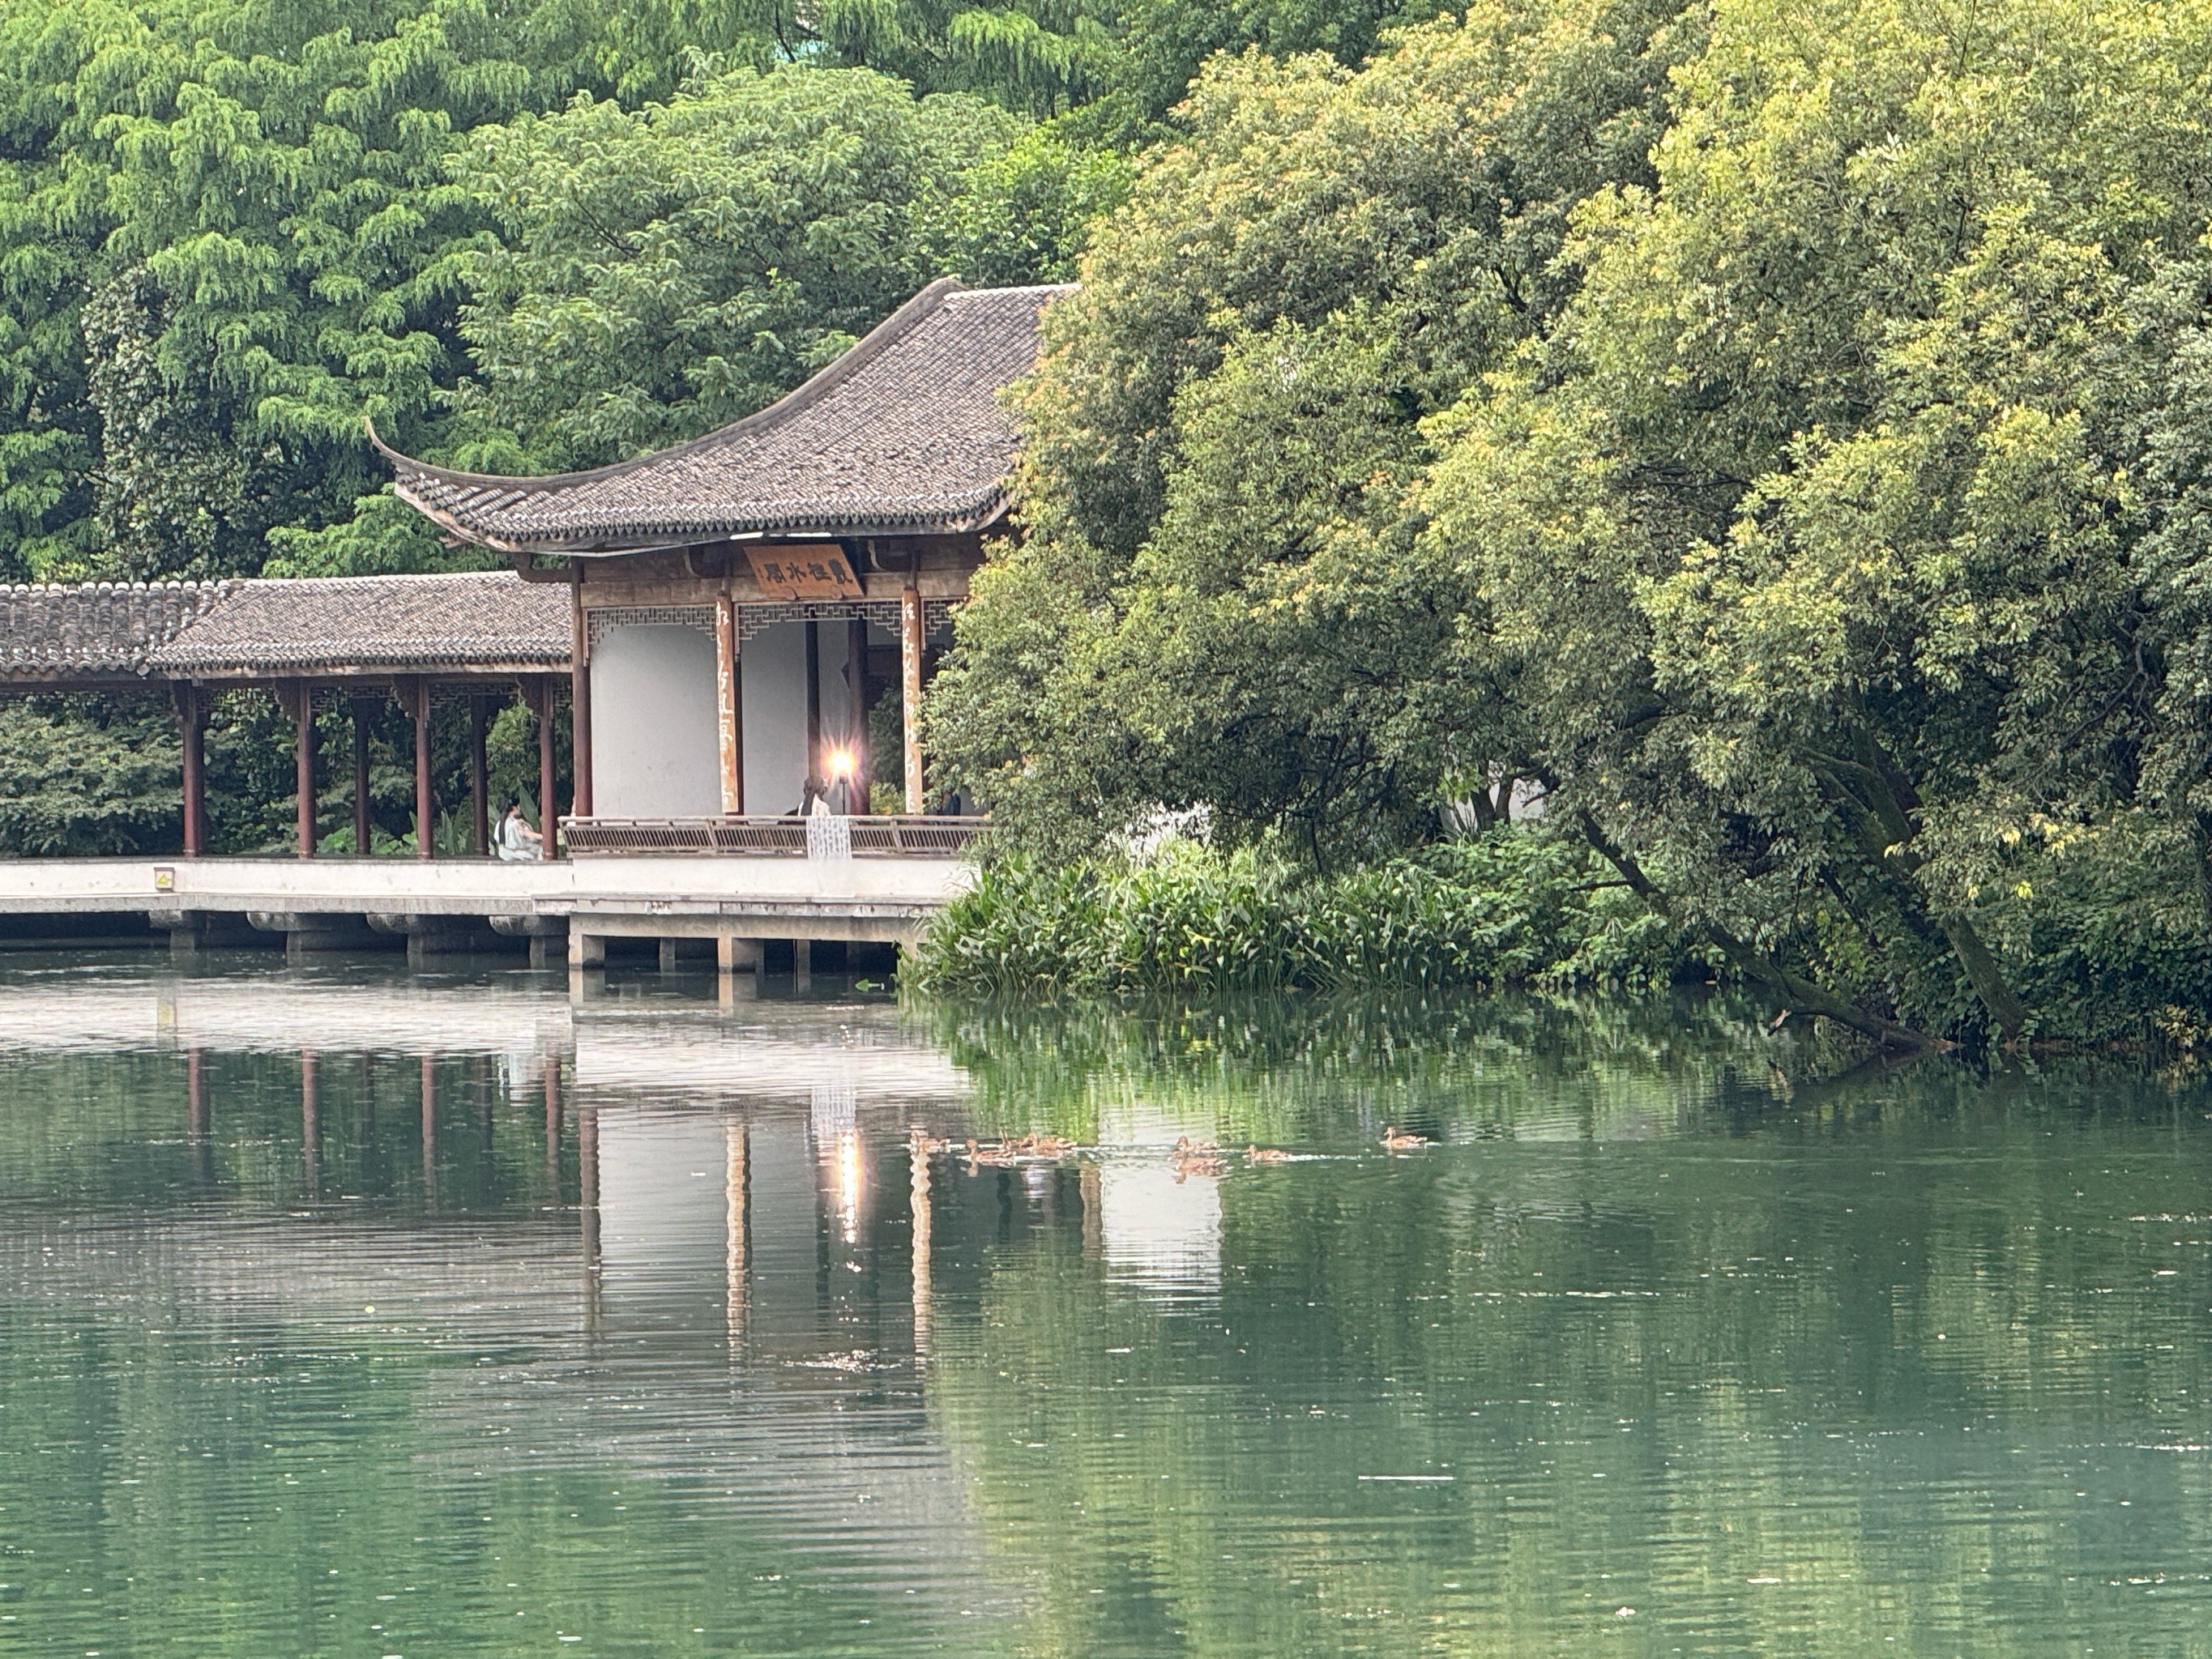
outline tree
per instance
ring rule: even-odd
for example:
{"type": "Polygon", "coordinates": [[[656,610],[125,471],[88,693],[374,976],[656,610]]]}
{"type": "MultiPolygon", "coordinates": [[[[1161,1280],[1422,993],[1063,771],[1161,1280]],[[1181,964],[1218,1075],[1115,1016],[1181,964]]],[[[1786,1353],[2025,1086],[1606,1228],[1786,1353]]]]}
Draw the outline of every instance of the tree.
{"type": "MultiPolygon", "coordinates": [[[[2205,13],[2027,1],[1990,13],[1725,0],[1656,156],[1656,187],[1603,191],[1582,210],[1570,256],[1583,283],[1553,331],[1440,428],[1431,544],[1459,558],[1511,649],[1559,809],[1578,815],[1630,878],[1737,945],[1755,977],[1781,961],[1849,984],[1873,1012],[2017,1036],[2033,1016],[2000,951],[2002,933],[2053,925],[2029,912],[2038,848],[2090,857],[2099,836],[2142,842],[2123,821],[2153,808],[2140,763],[2160,677],[2142,552],[2162,514],[2143,489],[2144,437],[2168,387],[2175,294],[2199,295],[2207,127],[2205,13]]],[[[2152,892],[2172,891],[2172,858],[2152,854],[2152,892]]],[[[1769,981],[1787,996],[1822,994],[1786,975],[1769,981]]]]}
{"type": "MultiPolygon", "coordinates": [[[[979,167],[1002,178],[1024,120],[966,94],[915,98],[904,85],[872,71],[793,69],[762,75],[747,69],[686,86],[675,99],[635,112],[580,99],[562,113],[482,130],[453,169],[498,225],[499,240],[463,262],[471,293],[461,322],[477,373],[456,396],[472,463],[507,471],[553,469],[609,462],[706,431],[759,408],[837,356],[947,264],[968,222],[963,201],[979,167]]],[[[993,275],[1027,281],[1067,264],[1086,195],[1054,188],[1067,174],[1033,162],[1024,181],[1040,185],[1024,203],[1041,232],[1027,270],[1002,258],[993,275]]],[[[1004,186],[989,201],[994,220],[1018,198],[1004,186]]],[[[1025,228],[1000,224],[1005,247],[1025,228]]]]}
{"type": "Polygon", "coordinates": [[[1666,4],[1485,7],[1464,21],[1407,31],[1390,54],[1355,75],[1322,58],[1216,59],[1184,106],[1189,137],[1150,161],[1114,234],[1086,258],[1084,289],[1048,313],[1048,356],[1020,404],[1027,441],[1019,483],[1024,537],[986,570],[930,707],[931,743],[966,781],[1031,839],[1064,847],[1110,834],[1155,806],[1205,806],[1231,835],[1289,828],[1318,861],[1433,832],[1438,805],[1497,781],[1518,745],[1459,569],[1424,552],[1419,482],[1430,447],[1421,425],[1555,314],[1569,292],[1552,269],[1571,204],[1610,181],[1644,178],[1668,69],[1696,38],[1666,4]]]}

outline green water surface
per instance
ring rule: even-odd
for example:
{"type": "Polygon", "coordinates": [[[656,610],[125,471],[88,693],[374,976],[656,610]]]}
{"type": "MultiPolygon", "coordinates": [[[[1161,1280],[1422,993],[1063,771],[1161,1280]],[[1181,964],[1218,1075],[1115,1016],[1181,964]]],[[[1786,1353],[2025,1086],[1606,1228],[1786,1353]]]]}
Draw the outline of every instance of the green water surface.
{"type": "Polygon", "coordinates": [[[712,981],[568,981],[491,969],[412,980],[379,966],[152,968],[18,957],[0,975],[0,1655],[2212,1655],[2212,1089],[2114,1061],[1863,1071],[1722,1002],[1273,1005],[1170,1017],[932,1013],[825,990],[720,1000],[712,981]],[[1048,1129],[1086,1148],[1062,1163],[1003,1169],[908,1153],[911,1126],[959,1140],[1048,1129]],[[1225,1173],[1176,1168],[1177,1136],[1222,1144],[1225,1173]],[[1375,1144],[1386,1123],[1434,1137],[1432,1150],[1390,1157],[1375,1144]],[[1248,1166],[1248,1142],[1298,1156],[1248,1166]]]}

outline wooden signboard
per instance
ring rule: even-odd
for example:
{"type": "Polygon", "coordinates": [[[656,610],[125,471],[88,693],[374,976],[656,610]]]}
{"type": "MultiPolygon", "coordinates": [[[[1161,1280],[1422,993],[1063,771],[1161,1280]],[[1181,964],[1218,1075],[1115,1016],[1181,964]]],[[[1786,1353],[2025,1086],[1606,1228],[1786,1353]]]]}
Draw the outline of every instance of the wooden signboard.
{"type": "Polygon", "coordinates": [[[746,546],[744,550],[755,577],[763,592],[774,599],[793,600],[860,599],[866,593],[840,548],[829,544],[808,546],[746,546]]]}

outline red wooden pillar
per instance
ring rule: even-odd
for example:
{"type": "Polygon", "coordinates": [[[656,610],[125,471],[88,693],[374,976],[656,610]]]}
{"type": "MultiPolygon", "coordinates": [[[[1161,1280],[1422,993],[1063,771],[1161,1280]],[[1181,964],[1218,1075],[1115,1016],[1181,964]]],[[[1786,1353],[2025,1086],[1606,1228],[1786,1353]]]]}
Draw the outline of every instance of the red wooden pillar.
{"type": "Polygon", "coordinates": [[[827,786],[829,768],[823,750],[822,737],[819,622],[811,617],[804,623],[807,758],[807,776],[827,786]]]}
{"type": "Polygon", "coordinates": [[[850,688],[852,777],[854,798],[850,811],[864,815],[872,811],[870,795],[872,768],[869,743],[869,703],[867,623],[864,617],[856,615],[849,620],[848,629],[848,673],[850,688]]]}
{"type": "Polygon", "coordinates": [[[314,857],[316,850],[316,755],[312,685],[301,680],[282,683],[276,688],[279,704],[295,724],[296,854],[303,859],[314,857]]]}
{"type": "Polygon", "coordinates": [[[208,716],[208,700],[201,687],[188,682],[178,682],[173,690],[179,726],[182,750],[182,846],[184,857],[200,857],[204,851],[206,834],[204,763],[204,738],[208,716]]]}
{"type": "Polygon", "coordinates": [[[477,857],[488,856],[490,850],[490,832],[486,747],[486,705],[483,693],[472,690],[470,694],[470,774],[472,849],[477,857]]]}
{"type": "Polygon", "coordinates": [[[539,782],[538,800],[542,840],[541,857],[550,860],[557,855],[556,838],[559,814],[556,799],[557,784],[555,738],[557,691],[556,680],[549,675],[536,682],[534,698],[538,730],[539,782]]]}
{"type": "Polygon", "coordinates": [[[901,598],[901,643],[903,708],[904,782],[906,811],[919,815],[926,810],[920,719],[926,636],[924,603],[914,573],[910,572],[901,598]]]}
{"type": "Polygon", "coordinates": [[[572,745],[573,816],[588,819],[594,812],[589,633],[586,615],[581,599],[582,568],[579,562],[572,572],[573,612],[572,684],[572,745]]]}
{"type": "Polygon", "coordinates": [[[353,748],[353,836],[355,854],[368,857],[372,851],[373,837],[370,791],[370,745],[374,701],[357,695],[350,699],[353,748]]]}
{"type": "Polygon", "coordinates": [[[721,808],[726,816],[739,816],[744,812],[742,681],[738,623],[734,602],[726,592],[717,603],[716,619],[719,745],[721,808]]]}
{"type": "Polygon", "coordinates": [[[413,720],[415,732],[416,830],[418,858],[428,859],[434,857],[435,804],[432,785],[432,699],[429,684],[418,677],[399,680],[395,686],[397,699],[413,720]]]}

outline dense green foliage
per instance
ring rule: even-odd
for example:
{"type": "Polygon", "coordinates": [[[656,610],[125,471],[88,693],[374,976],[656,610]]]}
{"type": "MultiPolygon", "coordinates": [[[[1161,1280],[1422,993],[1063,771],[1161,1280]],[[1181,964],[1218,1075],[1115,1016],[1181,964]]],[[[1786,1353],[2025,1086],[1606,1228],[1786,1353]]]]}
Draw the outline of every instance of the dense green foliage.
{"type": "MultiPolygon", "coordinates": [[[[389,495],[362,422],[430,459],[522,471],[605,460],[712,428],[784,392],[938,274],[999,284],[1068,278],[1096,215],[1119,203],[1141,146],[1211,49],[1323,50],[1357,62],[1390,15],[1370,0],[1292,0],[1188,6],[1153,0],[840,0],[822,8],[750,0],[18,0],[0,9],[0,580],[328,574],[432,568],[463,562],[389,495]]],[[[141,848],[173,835],[174,813],[155,810],[172,753],[143,710],[60,702],[15,718],[0,848],[141,848]]],[[[287,822],[283,732],[264,709],[218,728],[218,844],[253,847],[287,822]]]]}
{"type": "Polygon", "coordinates": [[[1228,854],[1177,842],[1145,862],[997,863],[940,917],[907,977],[915,988],[944,994],[1217,994],[1233,991],[1400,985],[1428,988],[1662,984],[1680,971],[1707,971],[1675,932],[1638,900],[1580,843],[1539,832],[1499,832],[1319,878],[1250,847],[1228,854]]]}
{"type": "Polygon", "coordinates": [[[1120,199],[1133,147],[1146,142],[1208,50],[1326,48],[1357,62],[1389,16],[1367,0],[1200,6],[1045,0],[951,6],[931,0],[844,0],[820,9],[750,0],[22,0],[0,12],[0,574],[33,578],[399,568],[437,560],[435,541],[386,506],[363,414],[415,453],[477,464],[544,465],[626,453],[713,426],[786,390],[938,273],[998,283],[1066,278],[1096,213],[1120,199]]]}
{"type": "MultiPolygon", "coordinates": [[[[1224,852],[1205,880],[1256,894],[1254,940],[1346,883],[1375,917],[1499,891],[1460,851],[1407,855],[1531,799],[1668,940],[1691,939],[1776,1003],[1879,1036],[2195,1034],[2212,1006],[2212,603],[2202,572],[2211,520],[2212,1],[2022,0],[1990,10],[1859,0],[1491,0],[1454,13],[1384,0],[842,0],[822,8],[707,0],[26,1],[0,12],[0,576],[135,576],[414,568],[453,557],[384,490],[361,416],[428,458],[517,471],[598,463],[714,427],[796,385],[933,275],[1085,283],[1048,319],[1048,356],[1021,398],[1020,525],[979,586],[925,720],[935,761],[987,803],[1028,858],[963,912],[1010,983],[1020,923],[1170,878],[1103,872],[1122,832],[1194,811],[1224,852]]],[[[1,847],[124,848],[160,840],[167,750],[139,712],[60,705],[13,714],[1,847]]],[[[276,722],[244,709],[215,745],[226,845],[282,836],[289,775],[276,722]]],[[[1414,980],[1525,978],[1575,959],[1574,924],[1538,967],[1463,934],[1462,917],[1386,972],[1414,980]]],[[[1138,939],[1161,963],[1044,974],[1057,983],[1243,982],[1247,968],[1138,939]]],[[[1357,972],[1289,949],[1286,981],[1357,972]]],[[[1544,874],[1516,903],[1549,919],[1544,874]]],[[[380,828],[410,831],[398,789],[380,828]]]]}
{"type": "Polygon", "coordinates": [[[2051,0],[1959,10],[1863,0],[1723,0],[1690,8],[1540,0],[1413,32],[1356,76],[1321,63],[1217,64],[1194,95],[1190,137],[1151,160],[1026,398],[1025,542],[990,572],[932,709],[938,746],[1018,834],[1050,849],[1095,845],[1160,809],[1202,809],[1229,840],[1288,831],[1317,866],[1436,836],[1457,802],[1484,817],[1517,777],[1660,913],[1703,937],[1778,1002],[1900,1042],[1919,1030],[2091,1035],[2201,1026],[2212,847],[2211,635],[2203,595],[2212,10],[2051,0]]]}
{"type": "MultiPolygon", "coordinates": [[[[915,100],[904,85],[864,70],[839,74],[739,70],[640,112],[582,100],[556,116],[522,118],[483,133],[468,156],[469,185],[497,223],[501,244],[467,260],[471,294],[461,320],[477,373],[455,398],[483,465],[516,472],[604,464],[675,441],[750,413],[842,353],[935,274],[965,267],[969,177],[988,161],[994,187],[1012,188],[1007,155],[1027,124],[964,93],[915,100]]],[[[1066,152],[1032,149],[1030,209],[1079,235],[1090,202],[1060,203],[1051,186],[1065,179],[1078,191],[1103,181],[1066,152]],[[1036,176],[1057,161],[1060,179],[1036,176]]],[[[1022,278],[1073,276],[1072,246],[1039,246],[1022,278]]],[[[1013,216],[995,199],[985,213],[994,228],[1013,216]]]]}

